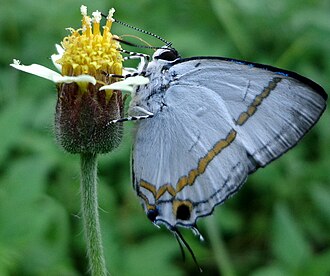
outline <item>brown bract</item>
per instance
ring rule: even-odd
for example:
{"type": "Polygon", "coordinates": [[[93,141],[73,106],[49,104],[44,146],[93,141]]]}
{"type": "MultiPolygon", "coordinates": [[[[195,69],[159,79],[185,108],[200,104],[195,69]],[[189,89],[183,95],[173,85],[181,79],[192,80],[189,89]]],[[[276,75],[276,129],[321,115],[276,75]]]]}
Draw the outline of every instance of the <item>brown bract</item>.
{"type": "Polygon", "coordinates": [[[106,91],[99,91],[101,84],[92,85],[91,83],[87,84],[86,91],[81,91],[81,87],[76,83],[62,83],[57,86],[58,92],[58,98],[55,116],[55,126],[56,138],[59,144],[67,151],[71,153],[105,153],[109,152],[118,146],[122,137],[123,128],[122,123],[108,124],[112,120],[117,119],[123,116],[123,104],[122,93],[114,90],[110,98],[107,95],[106,91]]]}

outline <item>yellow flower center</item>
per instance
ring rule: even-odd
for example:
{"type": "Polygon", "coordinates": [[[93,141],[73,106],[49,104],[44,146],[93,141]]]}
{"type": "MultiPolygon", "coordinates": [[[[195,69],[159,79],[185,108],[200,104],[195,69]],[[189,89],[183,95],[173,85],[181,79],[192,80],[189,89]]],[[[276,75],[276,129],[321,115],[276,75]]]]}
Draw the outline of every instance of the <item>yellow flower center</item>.
{"type": "Polygon", "coordinates": [[[83,16],[82,23],[82,28],[75,30],[70,28],[71,34],[63,39],[62,46],[65,51],[62,57],[56,62],[62,65],[62,75],[67,76],[76,76],[84,74],[90,75],[96,78],[96,80],[102,83],[108,83],[106,74],[122,74],[122,63],[123,59],[119,51],[121,48],[119,42],[112,38],[118,37],[110,33],[113,20],[112,17],[114,10],[110,10],[106,24],[103,28],[103,32],[100,31],[100,27],[101,13],[97,11],[93,13],[93,18],[87,16],[87,11],[83,5],[81,11],[83,16]]]}

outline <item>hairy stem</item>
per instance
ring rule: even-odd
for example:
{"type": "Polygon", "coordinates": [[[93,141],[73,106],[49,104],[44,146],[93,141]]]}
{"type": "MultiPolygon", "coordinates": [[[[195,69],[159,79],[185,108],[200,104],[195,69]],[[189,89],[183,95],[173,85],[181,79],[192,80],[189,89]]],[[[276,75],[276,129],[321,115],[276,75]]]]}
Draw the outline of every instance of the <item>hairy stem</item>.
{"type": "Polygon", "coordinates": [[[90,270],[92,276],[102,276],[107,274],[103,252],[98,210],[97,189],[97,155],[92,153],[81,153],[81,199],[84,230],[87,246],[87,252],[89,260],[90,270]]]}

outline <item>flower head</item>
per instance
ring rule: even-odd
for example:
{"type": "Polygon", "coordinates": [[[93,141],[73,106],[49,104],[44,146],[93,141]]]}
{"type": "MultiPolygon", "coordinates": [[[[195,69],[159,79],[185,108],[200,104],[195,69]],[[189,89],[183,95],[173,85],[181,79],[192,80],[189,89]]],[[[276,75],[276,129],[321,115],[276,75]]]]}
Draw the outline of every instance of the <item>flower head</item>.
{"type": "Polygon", "coordinates": [[[114,11],[115,10],[111,9],[105,25],[102,33],[100,29],[101,13],[98,11],[93,12],[93,16],[92,18],[87,15],[87,8],[82,6],[81,11],[83,16],[82,23],[82,28],[77,30],[69,29],[71,33],[70,35],[64,38],[61,44],[64,50],[63,55],[58,59],[54,61],[61,66],[63,75],[70,76],[77,76],[86,74],[95,77],[98,82],[104,84],[108,84],[110,80],[108,79],[107,74],[113,74],[122,75],[122,63],[123,59],[119,51],[120,45],[118,41],[112,38],[118,37],[110,33],[113,20],[112,16],[114,11]]]}
{"type": "Polygon", "coordinates": [[[70,34],[64,38],[60,45],[56,45],[58,53],[50,56],[59,73],[37,64],[26,66],[15,60],[11,66],[19,70],[45,78],[56,83],[58,95],[55,117],[56,140],[68,151],[72,153],[107,153],[119,144],[122,134],[122,124],[109,124],[110,121],[123,117],[123,102],[121,90],[131,92],[133,87],[146,81],[134,78],[127,82],[127,80],[118,82],[119,79],[113,77],[112,74],[122,75],[123,69],[122,63],[121,48],[116,35],[111,34],[111,28],[113,21],[114,9],[110,9],[105,25],[101,31],[101,14],[98,10],[92,13],[92,17],[88,16],[86,6],[81,6],[82,22],[82,27],[76,30],[69,27],[70,34]]]}

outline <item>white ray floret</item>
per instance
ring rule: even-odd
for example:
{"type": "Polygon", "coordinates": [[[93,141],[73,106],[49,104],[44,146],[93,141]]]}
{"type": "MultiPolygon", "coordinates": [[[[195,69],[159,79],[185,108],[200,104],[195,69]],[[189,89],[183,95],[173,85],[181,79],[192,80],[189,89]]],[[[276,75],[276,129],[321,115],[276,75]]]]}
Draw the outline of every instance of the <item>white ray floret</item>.
{"type": "Polygon", "coordinates": [[[13,68],[41,77],[47,79],[56,83],[70,83],[74,82],[91,83],[94,85],[96,84],[96,79],[93,77],[89,75],[69,76],[63,76],[57,72],[46,67],[41,65],[35,64],[30,65],[28,66],[20,64],[19,60],[14,59],[12,64],[9,65],[13,67],[13,68]]]}
{"type": "Polygon", "coordinates": [[[125,91],[131,93],[133,92],[135,87],[141,85],[145,85],[149,83],[149,79],[145,77],[141,76],[133,76],[135,77],[130,77],[122,81],[120,81],[107,85],[101,87],[100,90],[118,90],[125,91]]]}
{"type": "Polygon", "coordinates": [[[54,65],[60,73],[62,71],[62,67],[59,63],[55,62],[60,59],[63,55],[65,51],[59,44],[55,44],[56,49],[58,53],[59,54],[55,54],[51,55],[51,59],[54,65]]]}

